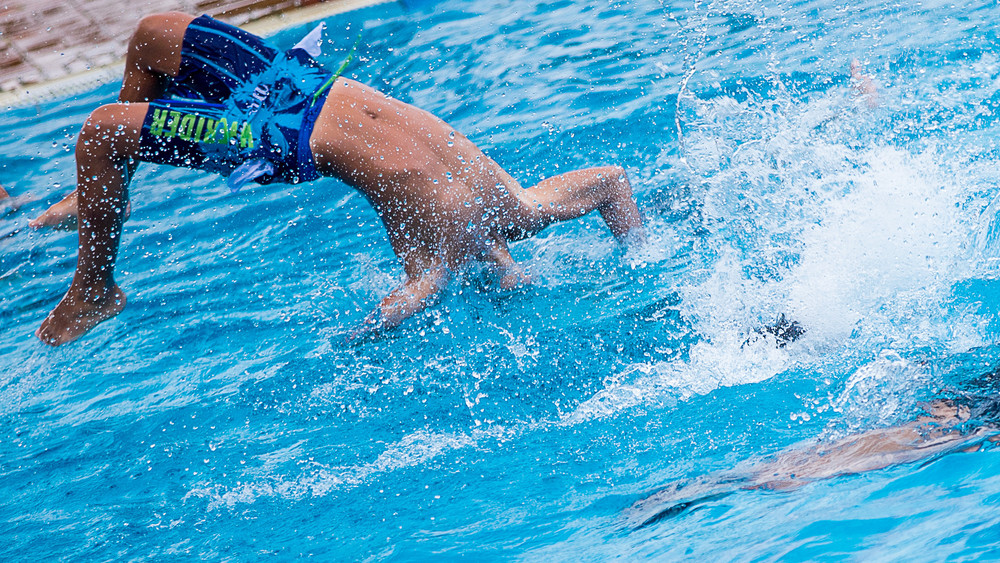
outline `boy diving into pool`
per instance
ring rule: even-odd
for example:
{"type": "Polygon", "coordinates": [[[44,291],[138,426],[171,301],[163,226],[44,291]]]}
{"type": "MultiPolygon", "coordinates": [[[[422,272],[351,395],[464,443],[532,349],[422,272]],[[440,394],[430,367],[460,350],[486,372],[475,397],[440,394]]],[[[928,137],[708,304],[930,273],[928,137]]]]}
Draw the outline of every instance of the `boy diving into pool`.
{"type": "Polygon", "coordinates": [[[67,293],[35,332],[44,343],[58,345],[73,341],[123,309],[127,298],[112,276],[129,199],[128,182],[139,161],[169,164],[225,174],[233,191],[250,182],[304,182],[323,176],[336,177],[363,193],[378,214],[406,274],[405,282],[382,299],[355,334],[360,335],[394,327],[408,317],[432,304],[454,271],[470,261],[483,261],[497,274],[501,288],[515,287],[529,280],[508,252],[508,243],[535,235],[551,223],[576,218],[597,209],[618,241],[643,240],[642,220],[623,168],[613,165],[556,175],[527,190],[463,135],[435,116],[323,69],[312,59],[319,51],[307,44],[281,53],[254,35],[210,18],[172,12],[143,18],[131,40],[119,102],[96,108],[82,127],[76,147],[77,189],[31,223],[35,226],[53,225],[78,216],[79,248],[77,268],[67,293]]]}

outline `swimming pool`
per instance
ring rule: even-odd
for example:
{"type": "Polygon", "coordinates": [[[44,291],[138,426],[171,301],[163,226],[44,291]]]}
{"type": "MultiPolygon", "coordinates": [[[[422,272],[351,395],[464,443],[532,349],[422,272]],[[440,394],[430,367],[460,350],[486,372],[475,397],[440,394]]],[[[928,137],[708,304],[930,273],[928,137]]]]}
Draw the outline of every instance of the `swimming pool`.
{"type": "MultiPolygon", "coordinates": [[[[75,264],[75,234],[19,229],[73,184],[72,140],[87,112],[115,96],[116,84],[68,99],[6,110],[0,118],[0,184],[42,199],[0,221],[0,557],[12,560],[315,557],[330,560],[484,557],[494,559],[793,559],[930,560],[997,557],[1000,544],[998,452],[958,453],[778,492],[736,490],[643,528],[628,525],[630,506],[668,483],[711,475],[792,447],[909,421],[925,402],[997,365],[1000,159],[996,141],[1000,103],[999,9],[989,2],[894,7],[878,2],[548,2],[447,0],[411,13],[392,3],[333,17],[326,63],[338,64],[360,30],[365,39],[348,74],[447,119],[526,184],[561,171],[609,162],[625,165],[650,224],[651,248],[623,256],[596,217],[558,225],[512,249],[537,278],[534,286],[513,297],[482,290],[474,273],[451,284],[443,302],[380,341],[347,346],[342,338],[402,276],[374,213],[358,194],[333,180],[228,193],[223,179],[186,170],[143,166],[133,183],[133,212],[124,232],[117,279],[130,298],[126,311],[69,347],[47,349],[31,334],[66,289],[75,264]],[[783,314],[804,326],[805,336],[783,348],[749,336],[783,314]],[[851,89],[847,64],[857,57],[879,85],[879,107],[871,108],[851,89]]],[[[281,32],[277,43],[290,47],[306,29],[281,32]]]]}

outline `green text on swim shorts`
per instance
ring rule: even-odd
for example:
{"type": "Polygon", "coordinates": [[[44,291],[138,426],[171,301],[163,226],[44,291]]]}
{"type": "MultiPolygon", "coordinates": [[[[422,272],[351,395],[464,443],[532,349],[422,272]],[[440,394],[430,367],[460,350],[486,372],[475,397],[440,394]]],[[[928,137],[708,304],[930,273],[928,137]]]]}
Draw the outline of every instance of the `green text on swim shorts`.
{"type": "Polygon", "coordinates": [[[252,129],[248,121],[234,121],[230,124],[224,117],[217,120],[196,114],[164,109],[155,109],[149,130],[152,135],[159,137],[171,138],[176,136],[183,140],[204,143],[229,144],[237,140],[241,148],[253,148],[254,144],[252,129]]]}

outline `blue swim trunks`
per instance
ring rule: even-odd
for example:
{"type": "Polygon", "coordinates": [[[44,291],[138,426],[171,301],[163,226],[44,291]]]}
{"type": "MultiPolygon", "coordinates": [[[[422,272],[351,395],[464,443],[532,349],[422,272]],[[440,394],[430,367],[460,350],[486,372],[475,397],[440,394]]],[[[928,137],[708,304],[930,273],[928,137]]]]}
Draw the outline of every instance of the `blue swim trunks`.
{"type": "Polygon", "coordinates": [[[249,179],[262,184],[278,181],[296,183],[319,178],[309,145],[309,139],[334,77],[300,47],[281,53],[256,36],[205,15],[191,22],[185,33],[182,47],[180,72],[168,87],[168,98],[150,102],[141,133],[139,160],[198,169],[230,176],[237,170],[251,169],[249,179]]]}

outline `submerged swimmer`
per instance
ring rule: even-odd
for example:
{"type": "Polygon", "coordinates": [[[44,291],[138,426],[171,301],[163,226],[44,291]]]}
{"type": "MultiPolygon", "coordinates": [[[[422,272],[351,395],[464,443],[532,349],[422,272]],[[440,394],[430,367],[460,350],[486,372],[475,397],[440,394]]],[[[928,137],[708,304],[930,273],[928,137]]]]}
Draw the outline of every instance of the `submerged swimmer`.
{"type": "MultiPolygon", "coordinates": [[[[908,423],[853,435],[831,442],[816,442],[793,446],[769,458],[749,460],[728,471],[668,484],[659,491],[636,502],[625,513],[629,527],[644,527],[679,515],[693,507],[731,495],[737,491],[761,489],[776,491],[792,490],[816,481],[882,469],[892,466],[926,460],[936,456],[958,452],[976,452],[986,444],[1000,441],[1000,400],[995,392],[977,395],[965,395],[956,399],[936,400],[922,406],[925,413],[908,423]]],[[[999,379],[1000,370],[984,376],[999,379]]]]}
{"type": "Polygon", "coordinates": [[[281,53],[258,37],[208,17],[171,12],[143,18],[130,42],[119,102],[95,109],[83,126],[76,147],[78,188],[31,223],[35,226],[58,224],[79,216],[79,252],[77,268],[69,290],[35,333],[43,342],[57,346],[74,340],[123,309],[127,298],[112,277],[123,223],[128,207],[128,184],[137,164],[142,161],[190,167],[228,175],[233,191],[249,181],[298,183],[324,176],[336,177],[363,193],[378,214],[408,279],[387,295],[364,321],[355,336],[391,328],[432,303],[455,269],[474,259],[490,264],[505,289],[528,282],[527,276],[509,254],[507,243],[533,236],[551,223],[576,218],[597,209],[619,243],[644,239],[642,220],[623,168],[614,165],[559,174],[527,190],[468,139],[435,116],[319,67],[312,57],[318,54],[318,41],[281,53]]]}
{"type": "MultiPolygon", "coordinates": [[[[885,428],[879,428],[833,440],[811,440],[791,446],[771,456],[752,458],[724,471],[671,482],[632,504],[624,513],[626,524],[633,528],[652,526],[738,492],[755,490],[790,491],[817,481],[879,470],[898,465],[927,461],[939,456],[962,452],[975,452],[1000,441],[1000,366],[963,384],[962,389],[948,388],[949,397],[938,399],[919,405],[923,412],[905,423],[885,428]]],[[[746,346],[762,340],[781,348],[804,334],[803,327],[781,315],[776,323],[752,331],[741,346],[746,346]]],[[[850,63],[850,80],[857,99],[869,109],[877,108],[880,102],[878,85],[856,59],[850,63]]]]}

